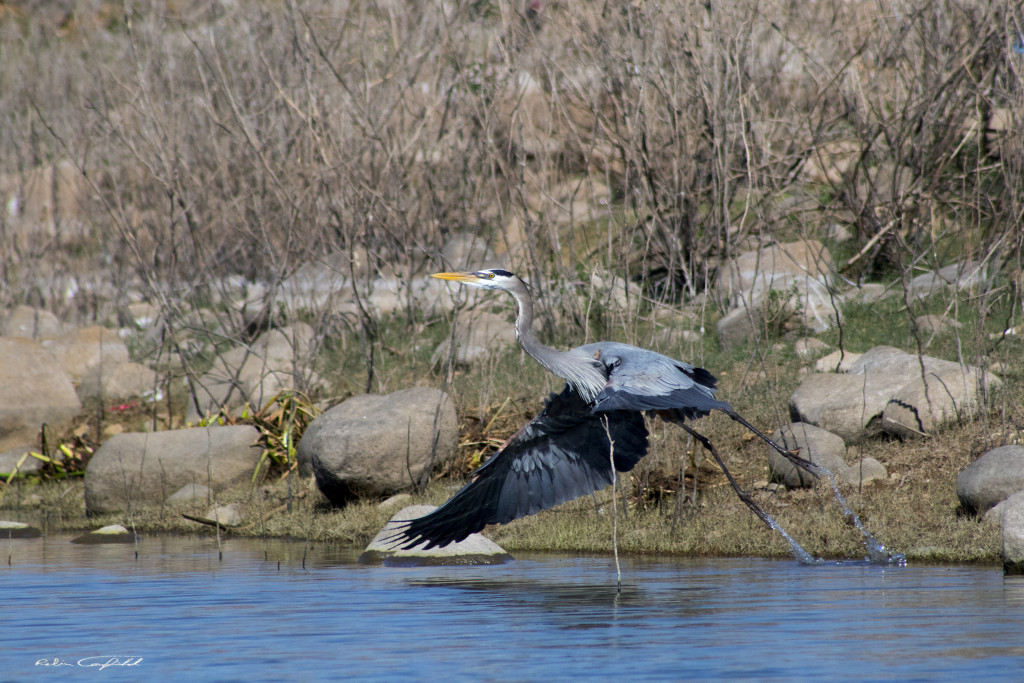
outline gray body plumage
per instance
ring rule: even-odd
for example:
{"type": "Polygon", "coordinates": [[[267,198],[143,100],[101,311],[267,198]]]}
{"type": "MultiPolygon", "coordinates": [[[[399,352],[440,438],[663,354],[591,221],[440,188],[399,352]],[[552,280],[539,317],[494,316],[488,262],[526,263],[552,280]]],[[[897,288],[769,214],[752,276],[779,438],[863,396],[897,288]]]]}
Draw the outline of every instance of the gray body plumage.
{"type": "Polygon", "coordinates": [[[592,401],[594,412],[607,412],[613,410],[685,410],[687,418],[693,419],[707,414],[714,409],[724,409],[729,405],[716,399],[715,378],[704,370],[653,351],[618,342],[598,342],[581,346],[577,350],[600,359],[607,369],[607,381],[592,401]]]}
{"type": "Polygon", "coordinates": [[[691,408],[702,414],[726,404],[715,400],[715,378],[704,370],[653,351],[623,343],[602,341],[580,346],[567,351],[561,351],[540,343],[532,330],[533,302],[526,284],[518,277],[506,271],[478,271],[474,276],[484,275],[477,286],[508,291],[517,302],[518,312],[515,328],[520,345],[544,367],[564,380],[577,391],[584,400],[593,404],[595,412],[623,409],[630,410],[645,410],[691,408]],[[494,274],[494,278],[487,278],[486,274],[494,274]]]}

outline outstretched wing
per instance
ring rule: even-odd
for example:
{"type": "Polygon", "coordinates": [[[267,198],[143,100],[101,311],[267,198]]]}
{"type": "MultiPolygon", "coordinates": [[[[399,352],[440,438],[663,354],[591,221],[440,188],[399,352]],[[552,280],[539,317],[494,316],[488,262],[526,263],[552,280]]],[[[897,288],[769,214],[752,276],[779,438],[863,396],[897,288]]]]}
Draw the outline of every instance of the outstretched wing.
{"type": "Polygon", "coordinates": [[[705,416],[712,410],[731,410],[731,405],[715,398],[717,379],[706,370],[652,351],[620,343],[602,342],[582,347],[606,366],[608,374],[607,384],[595,400],[594,413],[622,410],[645,411],[674,411],[689,419],[705,416]]]}
{"type": "Polygon", "coordinates": [[[409,521],[394,538],[396,544],[408,549],[426,540],[428,548],[462,540],[490,524],[500,524],[544,510],[602,488],[612,482],[609,459],[609,432],[614,446],[613,453],[616,471],[629,471],[647,452],[647,430],[641,413],[614,411],[596,415],[582,398],[567,385],[561,394],[550,396],[542,412],[516,434],[504,448],[473,473],[471,481],[441,507],[424,517],[409,521]]]}

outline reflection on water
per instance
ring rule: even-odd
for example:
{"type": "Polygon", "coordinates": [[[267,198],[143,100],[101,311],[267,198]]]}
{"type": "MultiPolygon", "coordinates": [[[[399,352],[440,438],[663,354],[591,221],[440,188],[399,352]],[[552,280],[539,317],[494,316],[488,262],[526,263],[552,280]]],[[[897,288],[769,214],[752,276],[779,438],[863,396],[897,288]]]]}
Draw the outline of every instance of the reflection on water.
{"type": "Polygon", "coordinates": [[[90,663],[98,681],[190,677],[199,680],[433,679],[476,680],[661,679],[743,677],[763,679],[825,678],[868,679],[1015,679],[1024,668],[1024,582],[1003,578],[997,568],[928,566],[884,567],[861,564],[805,566],[791,560],[623,558],[623,591],[617,594],[612,558],[521,554],[516,562],[501,566],[398,568],[358,565],[358,551],[283,541],[226,540],[221,553],[213,539],[154,536],[137,545],[84,546],[68,543],[69,537],[3,541],[0,546],[12,564],[0,567],[5,680],[28,680],[53,671],[81,673],[90,663]]]}

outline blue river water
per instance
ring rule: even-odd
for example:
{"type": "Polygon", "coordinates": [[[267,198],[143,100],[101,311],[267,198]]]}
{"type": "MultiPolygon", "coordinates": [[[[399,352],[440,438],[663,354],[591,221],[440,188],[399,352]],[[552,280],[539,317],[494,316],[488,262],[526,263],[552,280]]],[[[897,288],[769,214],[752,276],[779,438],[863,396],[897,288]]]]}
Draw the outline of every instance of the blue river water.
{"type": "Polygon", "coordinates": [[[230,539],[220,545],[207,537],[148,537],[133,545],[78,546],[61,536],[0,542],[0,592],[0,680],[161,680],[220,681],[333,680],[513,681],[754,679],[761,680],[1019,680],[1024,674],[1024,580],[1005,578],[996,567],[928,566],[889,567],[857,563],[807,566],[792,560],[621,557],[623,589],[618,594],[612,558],[553,554],[521,554],[515,562],[497,566],[399,568],[359,565],[356,551],[295,542],[230,539]]]}

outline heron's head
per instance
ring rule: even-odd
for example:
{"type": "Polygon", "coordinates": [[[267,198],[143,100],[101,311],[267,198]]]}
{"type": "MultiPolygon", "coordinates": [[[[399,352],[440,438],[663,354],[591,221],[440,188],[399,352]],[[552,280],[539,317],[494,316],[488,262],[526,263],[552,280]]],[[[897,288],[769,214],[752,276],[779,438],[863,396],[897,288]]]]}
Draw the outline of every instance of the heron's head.
{"type": "Polygon", "coordinates": [[[432,274],[430,277],[457,282],[471,286],[486,289],[498,289],[508,291],[517,290],[523,286],[522,282],[517,276],[510,272],[502,269],[486,269],[473,272],[445,272],[432,274]]]}

